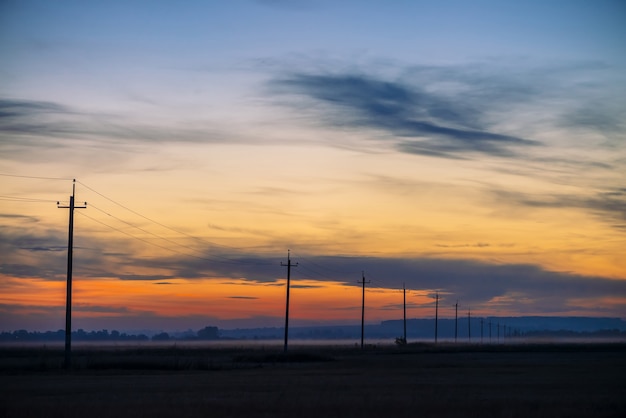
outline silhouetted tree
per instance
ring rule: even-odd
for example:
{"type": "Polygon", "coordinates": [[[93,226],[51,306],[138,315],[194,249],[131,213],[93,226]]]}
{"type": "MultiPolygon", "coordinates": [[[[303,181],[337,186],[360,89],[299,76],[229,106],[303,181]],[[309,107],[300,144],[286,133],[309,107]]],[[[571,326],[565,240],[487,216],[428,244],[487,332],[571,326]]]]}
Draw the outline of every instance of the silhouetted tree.
{"type": "Polygon", "coordinates": [[[217,327],[213,326],[207,326],[197,332],[198,339],[205,340],[214,340],[219,338],[219,331],[217,327]]]}
{"type": "Polygon", "coordinates": [[[152,341],[166,341],[170,340],[170,337],[168,333],[164,332],[157,334],[152,337],[152,341]]]}

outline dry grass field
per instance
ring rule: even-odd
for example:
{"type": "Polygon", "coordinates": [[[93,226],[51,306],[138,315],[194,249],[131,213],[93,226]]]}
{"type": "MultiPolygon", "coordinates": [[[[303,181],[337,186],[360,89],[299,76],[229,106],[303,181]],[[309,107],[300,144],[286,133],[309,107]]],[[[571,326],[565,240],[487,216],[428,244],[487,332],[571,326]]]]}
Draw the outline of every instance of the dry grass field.
{"type": "Polygon", "coordinates": [[[72,371],[62,370],[62,349],[0,347],[0,417],[91,417],[394,417],[626,417],[626,344],[554,345],[491,346],[410,345],[405,347],[368,347],[363,351],[350,347],[295,347],[286,356],[276,349],[178,347],[160,348],[79,348],[75,350],[72,371]]]}

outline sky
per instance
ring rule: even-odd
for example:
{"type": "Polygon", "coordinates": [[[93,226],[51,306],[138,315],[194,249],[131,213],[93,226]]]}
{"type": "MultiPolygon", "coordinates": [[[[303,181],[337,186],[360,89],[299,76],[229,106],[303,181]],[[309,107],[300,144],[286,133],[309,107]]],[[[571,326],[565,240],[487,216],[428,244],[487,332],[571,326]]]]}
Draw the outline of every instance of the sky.
{"type": "Polygon", "coordinates": [[[2,0],[0,8],[0,330],[55,330],[64,328],[69,209],[64,209],[75,186],[77,208],[74,212],[73,321],[74,329],[160,330],[284,326],[288,251],[294,266],[291,270],[290,326],[360,323],[362,286],[365,277],[366,323],[402,318],[403,287],[407,289],[407,317],[434,318],[435,294],[440,294],[440,317],[454,317],[454,307],[483,316],[551,315],[626,317],[626,4],[621,0],[477,1],[327,1],[323,0],[141,1],[2,0]]]}

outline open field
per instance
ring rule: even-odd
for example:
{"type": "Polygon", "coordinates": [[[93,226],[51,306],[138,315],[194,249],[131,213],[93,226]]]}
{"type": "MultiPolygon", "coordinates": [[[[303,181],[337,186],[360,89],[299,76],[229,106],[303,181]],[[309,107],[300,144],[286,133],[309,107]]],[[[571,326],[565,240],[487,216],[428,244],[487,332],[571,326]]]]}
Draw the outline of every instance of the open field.
{"type": "Polygon", "coordinates": [[[72,371],[61,370],[63,352],[59,349],[0,347],[0,416],[7,417],[250,417],[439,417],[626,417],[626,344],[563,344],[500,346],[465,346],[418,344],[404,347],[368,347],[363,351],[350,347],[296,346],[286,355],[274,347],[235,348],[177,347],[82,347],[75,350],[72,371]]]}

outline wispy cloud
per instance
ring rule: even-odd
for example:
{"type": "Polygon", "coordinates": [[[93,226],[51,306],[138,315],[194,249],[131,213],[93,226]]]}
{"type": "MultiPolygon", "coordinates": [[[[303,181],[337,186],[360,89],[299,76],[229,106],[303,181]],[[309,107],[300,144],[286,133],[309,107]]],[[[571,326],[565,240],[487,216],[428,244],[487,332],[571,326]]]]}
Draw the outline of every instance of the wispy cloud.
{"type": "Polygon", "coordinates": [[[174,123],[164,125],[156,121],[152,123],[142,122],[136,118],[131,120],[121,114],[85,112],[56,102],[33,101],[17,99],[2,99],[0,103],[0,147],[5,155],[15,159],[24,158],[31,159],[46,152],[80,144],[89,147],[109,149],[111,145],[124,145],[126,149],[132,151],[134,145],[153,145],[163,143],[220,143],[237,141],[237,134],[233,132],[227,135],[207,125],[174,123]]]}
{"type": "MultiPolygon", "coordinates": [[[[474,159],[485,156],[525,159],[540,157],[534,152],[530,158],[529,151],[552,145],[550,136],[557,131],[566,135],[595,135],[609,139],[606,145],[616,145],[624,139],[626,104],[620,91],[616,92],[608,81],[599,81],[612,70],[606,65],[595,61],[546,64],[534,67],[527,62],[511,63],[505,67],[494,61],[456,65],[417,65],[404,67],[398,63],[387,63],[386,67],[363,64],[361,70],[329,63],[315,71],[308,70],[300,63],[297,70],[275,76],[268,84],[270,93],[279,99],[282,106],[289,106],[323,126],[361,131],[370,139],[386,140],[400,152],[453,159],[474,159]]],[[[589,145],[572,144],[575,148],[589,145]]]]}
{"type": "Polygon", "coordinates": [[[582,209],[594,214],[599,218],[609,222],[618,225],[626,220],[626,188],[613,188],[587,195],[553,194],[534,194],[511,191],[507,191],[497,190],[492,192],[497,196],[498,200],[509,205],[520,206],[531,208],[553,208],[560,209],[565,208],[582,209]]]}
{"type": "Polygon", "coordinates": [[[501,156],[512,156],[516,154],[515,148],[541,145],[536,141],[495,131],[485,121],[484,108],[468,106],[464,100],[454,100],[441,93],[429,91],[416,84],[405,81],[390,81],[362,74],[317,74],[295,73],[280,79],[273,80],[270,85],[274,93],[298,95],[313,103],[313,108],[319,110],[315,117],[321,117],[323,123],[339,127],[375,129],[389,134],[396,140],[395,145],[401,152],[450,158],[464,158],[473,153],[501,156]]]}
{"type": "Polygon", "coordinates": [[[25,215],[17,214],[0,214],[0,218],[8,219],[10,220],[25,221],[30,223],[34,223],[39,222],[39,218],[34,216],[25,215]]]}

